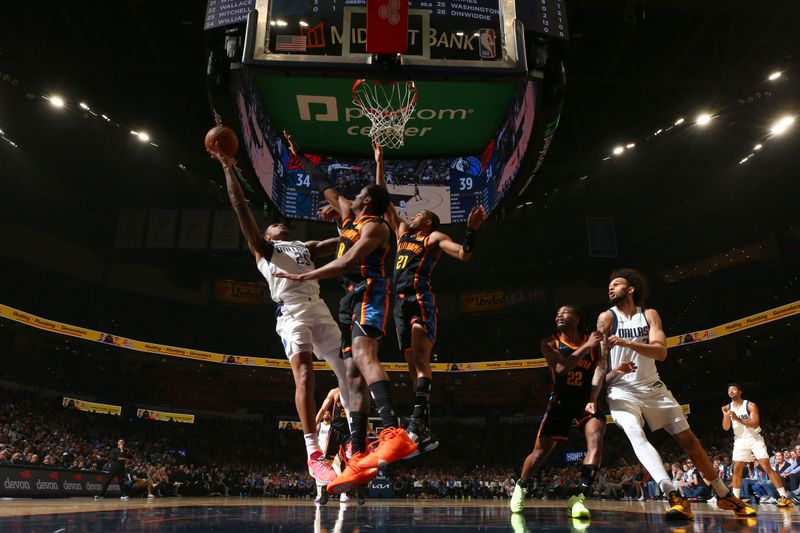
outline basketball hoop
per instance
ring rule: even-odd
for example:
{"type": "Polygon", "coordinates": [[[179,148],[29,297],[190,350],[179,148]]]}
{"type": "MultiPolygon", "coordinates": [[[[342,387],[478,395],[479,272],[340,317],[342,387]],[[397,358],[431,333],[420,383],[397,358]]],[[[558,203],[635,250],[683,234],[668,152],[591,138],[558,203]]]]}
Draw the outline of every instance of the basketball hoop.
{"type": "Polygon", "coordinates": [[[371,121],[372,125],[369,134],[373,142],[388,148],[396,149],[404,146],[404,135],[405,125],[414,112],[418,97],[418,89],[413,81],[396,81],[388,82],[360,79],[354,83],[352,93],[353,101],[371,121]]]}

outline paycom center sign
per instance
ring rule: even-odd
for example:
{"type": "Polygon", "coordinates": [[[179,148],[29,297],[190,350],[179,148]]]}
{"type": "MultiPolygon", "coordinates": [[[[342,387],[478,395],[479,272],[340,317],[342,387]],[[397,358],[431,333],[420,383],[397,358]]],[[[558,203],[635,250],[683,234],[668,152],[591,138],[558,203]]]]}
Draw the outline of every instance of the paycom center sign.
{"type": "MultiPolygon", "coordinates": [[[[406,126],[404,147],[391,153],[393,158],[430,156],[431,154],[458,155],[481,153],[494,136],[506,117],[516,87],[515,83],[464,83],[418,82],[419,97],[416,109],[406,126]]],[[[292,133],[305,151],[339,155],[360,154],[371,151],[369,136],[370,121],[353,102],[351,94],[353,81],[348,79],[290,78],[258,76],[257,82],[264,107],[276,131],[288,130],[292,133]]]]}

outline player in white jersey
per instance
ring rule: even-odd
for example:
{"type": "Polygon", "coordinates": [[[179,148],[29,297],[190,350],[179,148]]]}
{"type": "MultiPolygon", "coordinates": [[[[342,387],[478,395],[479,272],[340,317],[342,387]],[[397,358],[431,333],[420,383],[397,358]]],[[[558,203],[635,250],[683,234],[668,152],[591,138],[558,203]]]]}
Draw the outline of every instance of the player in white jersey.
{"type": "Polygon", "coordinates": [[[344,362],[339,356],[341,344],[340,330],[324,301],[319,296],[319,287],[316,281],[296,281],[276,276],[280,273],[303,274],[314,270],[314,258],[334,254],[338,241],[338,237],[322,241],[290,241],[288,229],[284,224],[273,224],[262,234],[247,204],[240,185],[232,169],[234,161],[217,149],[210,153],[221,163],[225,173],[228,194],[242,231],[256,260],[257,267],[268,283],[271,297],[278,304],[276,329],[281,339],[292,370],[295,383],[295,403],[303,428],[309,472],[319,483],[326,485],[338,476],[325,459],[318,443],[314,391],[313,354],[327,361],[334,371],[338,380],[343,404],[347,407],[348,393],[344,362]]]}
{"type": "Polygon", "coordinates": [[[733,492],[738,498],[742,484],[743,464],[751,462],[754,457],[763,470],[768,474],[770,480],[778,491],[780,497],[776,505],[781,508],[789,508],[793,507],[780,476],[775,471],[770,464],[768,450],[761,434],[759,409],[755,403],[743,399],[741,386],[732,382],[728,387],[727,392],[731,402],[722,407],[722,428],[726,431],[733,429],[734,437],[734,445],[732,457],[733,463],[733,492]]]}
{"type": "Polygon", "coordinates": [[[623,269],[612,273],[609,286],[609,300],[613,307],[599,315],[597,330],[604,334],[603,351],[609,355],[608,373],[606,377],[608,406],[616,424],[626,433],[639,460],[659,485],[663,493],[668,495],[670,507],[666,514],[667,519],[693,519],[689,501],[677,491],[665,469],[663,461],[655,449],[646,438],[643,428],[645,419],[652,431],[663,428],[669,432],[692,459],[704,477],[718,494],[717,506],[722,509],[734,511],[737,516],[754,516],[757,512],[736,497],[722,482],[709,457],[689,426],[681,407],[659,377],[655,362],[665,360],[667,356],[666,338],[659,314],[653,309],[643,308],[646,286],[643,275],[632,269],[623,269]]]}

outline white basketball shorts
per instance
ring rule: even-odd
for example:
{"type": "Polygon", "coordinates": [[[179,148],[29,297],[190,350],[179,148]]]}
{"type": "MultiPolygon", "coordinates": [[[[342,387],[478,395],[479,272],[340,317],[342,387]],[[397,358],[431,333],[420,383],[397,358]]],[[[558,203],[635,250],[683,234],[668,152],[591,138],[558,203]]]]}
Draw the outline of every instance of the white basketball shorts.
{"type": "Polygon", "coordinates": [[[320,359],[337,358],[341,347],[341,333],[337,324],[333,319],[327,305],[319,299],[290,304],[285,303],[281,305],[277,319],[276,330],[282,341],[287,358],[291,361],[295,354],[306,351],[311,351],[320,359]]]}
{"type": "Polygon", "coordinates": [[[621,427],[626,423],[638,423],[639,427],[644,427],[644,419],[648,424],[649,428],[653,431],[663,428],[671,434],[675,434],[687,430],[690,426],[680,405],[675,399],[672,394],[661,381],[657,381],[651,385],[634,389],[623,389],[619,387],[613,387],[608,394],[608,403],[611,414],[617,424],[621,427]]]}
{"type": "Polygon", "coordinates": [[[756,460],[764,459],[769,459],[769,454],[764,440],[761,435],[752,436],[735,437],[732,456],[732,460],[738,462],[751,462],[754,456],[756,460]]]}

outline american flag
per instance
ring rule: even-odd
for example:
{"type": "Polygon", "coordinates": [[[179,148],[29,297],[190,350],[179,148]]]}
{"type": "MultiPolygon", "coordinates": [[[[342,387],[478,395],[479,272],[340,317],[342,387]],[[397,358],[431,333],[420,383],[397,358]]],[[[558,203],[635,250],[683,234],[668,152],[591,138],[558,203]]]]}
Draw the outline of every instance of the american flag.
{"type": "Polygon", "coordinates": [[[276,41],[276,51],[284,51],[305,52],[307,45],[307,37],[303,35],[278,35],[276,41]]]}

